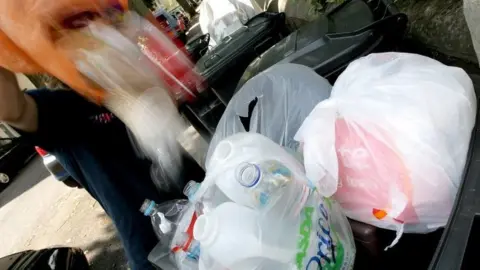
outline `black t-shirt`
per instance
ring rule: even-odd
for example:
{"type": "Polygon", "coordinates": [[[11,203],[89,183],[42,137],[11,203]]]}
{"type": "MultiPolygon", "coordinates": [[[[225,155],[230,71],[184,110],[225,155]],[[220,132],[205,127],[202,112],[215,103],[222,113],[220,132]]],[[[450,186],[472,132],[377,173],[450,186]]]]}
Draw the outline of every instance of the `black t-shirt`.
{"type": "MultiPolygon", "coordinates": [[[[145,199],[152,199],[158,203],[180,198],[180,191],[166,193],[158,192],[150,176],[151,162],[139,156],[132,146],[132,142],[128,131],[124,124],[106,109],[89,102],[72,91],[53,91],[42,89],[26,92],[36,101],[39,115],[39,127],[36,133],[21,133],[35,145],[39,146],[55,156],[68,172],[76,180],[97,200],[112,219],[119,232],[127,254],[133,269],[153,269],[147,258],[148,254],[158,241],[154,233],[149,218],[144,217],[139,209],[145,199]]],[[[183,159],[183,175],[178,179],[180,187],[186,179],[203,179],[204,172],[201,167],[186,154],[183,159]]]]}
{"type": "Polygon", "coordinates": [[[113,219],[115,214],[111,206],[112,201],[126,200],[129,206],[138,211],[144,199],[148,198],[159,201],[170,199],[167,194],[158,194],[150,176],[151,164],[149,160],[141,158],[132,146],[131,139],[124,124],[106,109],[90,102],[72,91],[52,91],[44,89],[40,89],[26,92],[36,101],[39,114],[39,127],[37,133],[22,134],[28,138],[36,145],[53,154],[69,173],[76,180],[99,202],[113,219]]]}

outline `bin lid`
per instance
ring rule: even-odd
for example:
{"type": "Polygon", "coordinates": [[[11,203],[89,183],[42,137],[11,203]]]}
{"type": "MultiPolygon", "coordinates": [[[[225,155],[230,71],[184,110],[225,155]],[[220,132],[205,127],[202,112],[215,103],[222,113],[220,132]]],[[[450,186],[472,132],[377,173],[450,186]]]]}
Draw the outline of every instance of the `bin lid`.
{"type": "Polygon", "coordinates": [[[274,22],[269,16],[257,16],[251,20],[244,26],[232,34],[224,38],[221,43],[208,52],[197,62],[196,67],[197,72],[203,76],[208,81],[218,77],[221,74],[226,71],[226,66],[237,58],[243,51],[247,50],[256,39],[257,37],[261,37],[261,33],[271,28],[274,22]]]}
{"type": "Polygon", "coordinates": [[[352,1],[344,7],[336,11],[326,15],[322,15],[314,21],[309,23],[297,30],[268,50],[250,64],[239,83],[237,89],[241,87],[248,80],[260,72],[280,62],[288,62],[302,64],[312,68],[334,57],[347,46],[352,42],[360,42],[364,40],[362,36],[355,40],[349,40],[340,46],[327,46],[330,41],[325,35],[335,33],[346,33],[355,31],[374,23],[374,16],[368,5],[362,1],[352,1]]]}

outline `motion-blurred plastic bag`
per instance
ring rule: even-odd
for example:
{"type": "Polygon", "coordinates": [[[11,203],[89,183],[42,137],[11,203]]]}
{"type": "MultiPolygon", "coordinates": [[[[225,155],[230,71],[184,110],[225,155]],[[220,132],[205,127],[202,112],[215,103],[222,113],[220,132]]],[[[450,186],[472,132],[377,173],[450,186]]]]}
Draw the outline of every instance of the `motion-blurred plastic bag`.
{"type": "Polygon", "coordinates": [[[197,220],[194,229],[194,237],[200,244],[200,269],[222,269],[239,270],[250,269],[267,270],[316,269],[320,266],[324,269],[352,269],[355,255],[355,250],[352,233],[348,222],[338,206],[333,200],[325,200],[311,188],[304,173],[302,164],[280,146],[262,135],[254,133],[238,133],[223,140],[216,146],[207,169],[207,177],[195,194],[192,199],[207,206],[197,220]]]}
{"type": "MultiPolygon", "coordinates": [[[[56,77],[70,86],[74,90],[98,103],[103,102],[103,89],[97,87],[88,83],[77,69],[62,47],[61,40],[67,38],[73,38],[82,27],[93,20],[102,20],[114,13],[120,17],[123,12],[127,10],[144,9],[137,4],[142,1],[120,0],[58,0],[54,1],[46,0],[2,0],[0,4],[0,45],[2,49],[0,53],[0,65],[14,72],[21,73],[47,73],[56,77]]],[[[185,73],[184,55],[180,54],[176,51],[168,51],[168,55],[165,54],[165,48],[163,48],[162,59],[171,71],[185,84],[189,84],[188,79],[196,74],[185,73]]],[[[154,22],[154,17],[149,13],[146,17],[154,22]]],[[[155,33],[155,37],[163,35],[155,33]]],[[[167,46],[168,42],[161,45],[167,46]]],[[[164,80],[170,80],[166,76],[164,80]]]]}
{"type": "Polygon", "coordinates": [[[212,152],[220,141],[234,134],[247,131],[262,134],[279,145],[296,151],[299,143],[294,140],[294,136],[305,119],[317,104],[329,97],[332,87],[328,81],[306,66],[295,64],[277,64],[249,80],[233,97],[229,103],[218,125],[210,144],[206,162],[207,166],[212,152]]]}
{"type": "Polygon", "coordinates": [[[321,194],[334,197],[340,204],[348,217],[383,228],[397,230],[397,241],[402,232],[427,233],[445,225],[448,219],[463,172],[476,112],[476,99],[471,80],[462,69],[446,66],[432,59],[418,55],[398,53],[371,54],[353,62],[339,78],[333,88],[331,98],[318,104],[305,121],[296,135],[296,139],[302,143],[307,177],[314,182],[321,194]]]}
{"type": "Polygon", "coordinates": [[[76,69],[74,64],[56,43],[59,37],[66,36],[75,31],[64,25],[70,16],[87,17],[93,14],[98,14],[112,7],[115,2],[119,8],[128,9],[127,0],[116,1],[112,0],[59,0],[55,1],[43,0],[2,0],[0,4],[0,45],[2,49],[0,53],[0,66],[19,73],[48,73],[58,78],[77,91],[91,98],[98,99],[101,95],[101,90],[87,83],[76,69]],[[119,4],[125,4],[121,8],[119,4]]]}
{"type": "Polygon", "coordinates": [[[137,14],[129,12],[123,15],[115,25],[108,25],[98,21],[91,22],[86,28],[63,40],[62,48],[67,51],[81,73],[106,91],[105,105],[130,128],[142,152],[154,162],[155,182],[158,188],[166,191],[181,190],[182,186],[177,182],[181,168],[181,149],[177,140],[185,128],[184,122],[180,116],[174,103],[175,95],[166,85],[160,75],[166,69],[163,62],[156,62],[153,53],[158,52],[151,46],[163,42],[161,46],[176,48],[165,36],[137,14]]]}

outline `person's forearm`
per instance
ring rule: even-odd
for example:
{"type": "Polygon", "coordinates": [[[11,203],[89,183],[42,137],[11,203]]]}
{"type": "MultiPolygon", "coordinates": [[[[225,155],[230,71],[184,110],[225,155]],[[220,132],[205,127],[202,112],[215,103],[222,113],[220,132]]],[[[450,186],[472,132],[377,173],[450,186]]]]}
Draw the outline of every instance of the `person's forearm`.
{"type": "Polygon", "coordinates": [[[36,105],[33,99],[22,92],[19,88],[15,74],[7,70],[0,67],[0,120],[22,130],[29,132],[35,131],[37,128],[37,118],[36,105]]]}
{"type": "Polygon", "coordinates": [[[22,110],[25,105],[25,99],[18,86],[17,80],[15,74],[5,69],[0,68],[0,121],[15,121],[21,116],[22,110]]]}

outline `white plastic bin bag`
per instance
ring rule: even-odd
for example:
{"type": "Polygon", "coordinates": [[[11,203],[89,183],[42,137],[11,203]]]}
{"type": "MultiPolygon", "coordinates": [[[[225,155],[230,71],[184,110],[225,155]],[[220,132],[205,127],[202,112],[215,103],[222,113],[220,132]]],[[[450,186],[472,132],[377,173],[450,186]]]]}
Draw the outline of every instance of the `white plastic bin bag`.
{"type": "Polygon", "coordinates": [[[303,144],[306,174],[324,196],[333,196],[340,204],[348,217],[383,228],[397,230],[397,241],[402,232],[427,233],[445,225],[449,217],[465,166],[470,139],[476,116],[476,99],[472,83],[466,72],[459,68],[446,66],[435,60],[419,55],[400,53],[370,54],[351,63],[335,84],[330,98],[318,104],[303,124],[296,135],[296,139],[303,144]]]}
{"type": "Polygon", "coordinates": [[[277,64],[249,80],[234,96],[229,103],[218,125],[209,147],[206,164],[208,165],[211,154],[219,142],[229,136],[241,132],[253,132],[262,134],[281,146],[297,151],[298,143],[294,140],[294,136],[305,119],[317,104],[329,97],[332,87],[327,80],[317,74],[311,69],[305,66],[296,64],[277,64]],[[250,120],[246,129],[240,118],[250,120]],[[249,116],[249,109],[250,105],[255,105],[249,116]]]}
{"type": "Polygon", "coordinates": [[[262,135],[254,133],[238,133],[219,142],[212,154],[205,179],[191,199],[202,204],[202,211],[196,221],[193,233],[195,239],[200,245],[199,269],[240,270],[255,269],[259,270],[328,269],[352,269],[355,256],[355,248],[350,225],[338,205],[332,200],[326,200],[312,188],[305,175],[303,165],[282,147],[262,135]]]}
{"type": "Polygon", "coordinates": [[[262,12],[261,8],[258,5],[255,0],[206,0],[201,3],[199,14],[200,14],[199,21],[200,26],[203,33],[209,33],[211,38],[210,41],[210,45],[214,46],[220,43],[226,37],[232,34],[239,29],[244,26],[245,23],[256,15],[262,12]]]}

